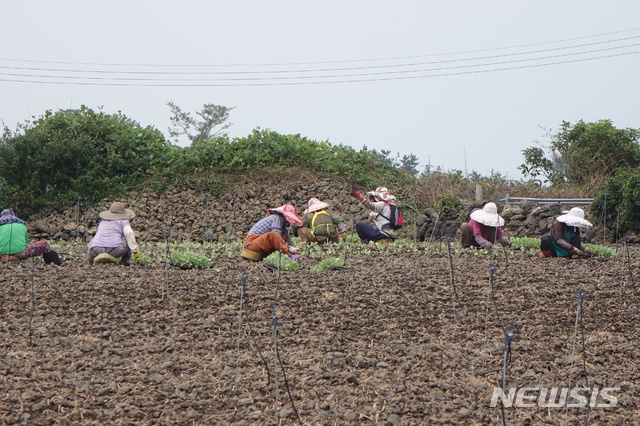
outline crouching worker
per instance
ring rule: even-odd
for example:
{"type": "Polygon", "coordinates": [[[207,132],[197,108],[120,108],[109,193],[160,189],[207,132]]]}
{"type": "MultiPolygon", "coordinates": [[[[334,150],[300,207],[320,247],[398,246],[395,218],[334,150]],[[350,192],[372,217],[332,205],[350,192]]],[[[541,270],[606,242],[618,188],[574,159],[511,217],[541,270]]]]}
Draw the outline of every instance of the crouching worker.
{"type": "Polygon", "coordinates": [[[21,260],[37,256],[42,256],[46,264],[53,263],[60,266],[63,263],[57,252],[51,249],[49,245],[46,241],[40,241],[29,243],[28,233],[26,226],[26,222],[16,217],[12,209],[5,209],[0,214],[0,257],[2,261],[13,260],[21,260]]]}
{"type": "Polygon", "coordinates": [[[132,254],[136,261],[139,261],[141,254],[129,221],[135,217],[135,213],[131,210],[126,208],[125,204],[121,202],[113,202],[109,209],[100,213],[99,216],[102,220],[100,222],[96,233],[88,245],[87,256],[87,262],[91,265],[95,263],[119,263],[125,266],[131,265],[131,260],[132,254]]]}
{"type": "Polygon", "coordinates": [[[302,221],[303,226],[297,229],[297,234],[303,242],[312,242],[322,244],[329,242],[338,243],[340,238],[346,239],[346,227],[341,218],[331,215],[327,210],[330,205],[315,198],[311,198],[308,202],[308,208],[303,212],[302,221]]]}
{"type": "Polygon", "coordinates": [[[593,251],[583,245],[581,239],[580,228],[592,227],[591,223],[584,219],[584,212],[581,208],[575,207],[568,212],[557,217],[550,233],[546,234],[541,237],[540,254],[540,258],[553,257],[563,257],[570,258],[576,255],[581,255],[585,254],[592,255],[593,251]]]}
{"type": "Polygon", "coordinates": [[[463,248],[475,247],[490,250],[497,241],[503,246],[509,246],[510,244],[501,227],[504,226],[504,220],[497,212],[497,207],[495,203],[489,202],[481,209],[476,210],[471,213],[469,223],[463,223],[460,228],[461,236],[461,244],[463,248]]]}
{"type": "Polygon", "coordinates": [[[286,204],[276,208],[266,210],[268,215],[253,225],[246,236],[244,242],[244,247],[241,254],[243,258],[255,261],[259,261],[273,252],[280,251],[284,254],[291,255],[296,255],[298,249],[293,244],[287,229],[287,223],[297,226],[302,226],[302,221],[291,204],[286,204]]]}
{"type": "Polygon", "coordinates": [[[379,242],[393,242],[397,236],[397,232],[393,228],[391,222],[391,209],[390,205],[395,205],[396,197],[389,192],[387,188],[383,187],[379,187],[374,191],[366,192],[367,197],[362,196],[358,191],[353,191],[349,194],[361,201],[370,210],[369,217],[373,221],[373,225],[363,222],[357,222],[355,226],[358,235],[362,243],[369,243],[370,241],[379,242]]]}

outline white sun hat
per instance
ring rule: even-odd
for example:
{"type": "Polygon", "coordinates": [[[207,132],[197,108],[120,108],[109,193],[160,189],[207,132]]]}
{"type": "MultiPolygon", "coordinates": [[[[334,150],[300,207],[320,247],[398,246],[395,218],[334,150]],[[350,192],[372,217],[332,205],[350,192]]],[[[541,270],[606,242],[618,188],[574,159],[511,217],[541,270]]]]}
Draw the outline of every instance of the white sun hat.
{"type": "Polygon", "coordinates": [[[564,214],[555,218],[560,222],[564,223],[569,226],[580,227],[589,227],[593,226],[590,222],[584,219],[584,210],[578,207],[574,207],[565,214],[564,214]]]}
{"type": "Polygon", "coordinates": [[[497,207],[495,203],[490,202],[486,204],[481,210],[479,209],[474,211],[470,214],[470,218],[475,221],[486,226],[495,227],[500,227],[504,225],[504,219],[498,215],[497,211],[497,207]]]}

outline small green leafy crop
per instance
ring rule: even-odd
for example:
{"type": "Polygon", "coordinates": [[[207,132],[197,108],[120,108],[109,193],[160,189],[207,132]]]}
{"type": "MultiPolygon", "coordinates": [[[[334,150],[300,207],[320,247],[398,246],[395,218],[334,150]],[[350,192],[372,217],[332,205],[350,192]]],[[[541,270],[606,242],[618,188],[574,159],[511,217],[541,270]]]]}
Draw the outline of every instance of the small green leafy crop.
{"type": "Polygon", "coordinates": [[[601,256],[608,257],[617,256],[617,252],[613,249],[608,247],[594,244],[592,244],[586,243],[588,244],[584,244],[584,245],[592,250],[593,250],[595,256],[601,256]]]}
{"type": "Polygon", "coordinates": [[[540,239],[536,238],[528,237],[516,237],[509,239],[512,244],[511,248],[520,250],[531,249],[535,249],[539,250],[540,246],[540,239]]]}
{"type": "Polygon", "coordinates": [[[189,251],[173,251],[170,255],[171,264],[179,267],[183,269],[206,269],[210,267],[212,263],[210,259],[203,255],[189,251]]]}
{"type": "Polygon", "coordinates": [[[268,256],[264,259],[264,263],[273,268],[278,269],[284,271],[294,271],[298,266],[298,262],[290,258],[286,255],[283,255],[279,252],[274,252],[268,256]]]}
{"type": "Polygon", "coordinates": [[[324,272],[332,269],[336,267],[340,267],[344,266],[344,259],[339,258],[335,257],[331,257],[322,261],[316,265],[310,270],[313,272],[324,272]]]}
{"type": "MultiPolygon", "coordinates": [[[[140,260],[136,262],[140,264],[148,264],[152,263],[154,259],[149,255],[145,253],[141,253],[140,260]]],[[[133,256],[132,259],[133,261],[133,256]]]]}

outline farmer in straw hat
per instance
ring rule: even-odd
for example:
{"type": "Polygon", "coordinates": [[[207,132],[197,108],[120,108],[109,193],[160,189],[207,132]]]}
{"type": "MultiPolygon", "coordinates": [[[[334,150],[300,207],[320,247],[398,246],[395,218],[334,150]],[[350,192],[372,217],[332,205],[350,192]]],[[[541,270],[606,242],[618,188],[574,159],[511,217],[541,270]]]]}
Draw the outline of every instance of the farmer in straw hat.
{"type": "Polygon", "coordinates": [[[464,248],[475,247],[490,250],[497,241],[503,246],[507,246],[511,244],[505,236],[501,227],[504,225],[504,219],[498,213],[496,203],[490,202],[485,204],[483,208],[473,211],[470,215],[470,219],[467,223],[463,223],[460,228],[461,236],[461,244],[464,248]]]}
{"type": "Polygon", "coordinates": [[[581,239],[580,228],[592,227],[592,224],[584,218],[585,214],[583,209],[575,207],[562,215],[557,217],[550,233],[542,236],[540,247],[541,251],[540,258],[553,257],[563,257],[570,258],[576,255],[593,254],[593,251],[583,245],[581,239]]]}
{"type": "Polygon", "coordinates": [[[311,198],[308,202],[308,206],[303,213],[302,220],[303,226],[297,229],[297,234],[303,242],[313,242],[321,244],[328,242],[339,242],[340,237],[346,238],[346,227],[341,218],[332,215],[326,210],[330,207],[328,203],[322,201],[317,198],[311,198]]]}
{"type": "Polygon", "coordinates": [[[267,209],[267,216],[255,223],[246,235],[241,256],[246,259],[258,261],[272,253],[279,250],[286,254],[295,255],[298,249],[294,246],[287,229],[287,223],[297,226],[302,226],[302,221],[295,209],[291,204],[285,204],[277,208],[267,209]]]}
{"type": "Polygon", "coordinates": [[[122,202],[113,202],[107,211],[103,211],[98,215],[101,219],[96,233],[88,245],[87,260],[90,265],[97,263],[120,263],[126,266],[130,266],[132,254],[135,260],[139,261],[141,255],[136,241],[134,232],[130,225],[130,220],[135,217],[135,213],[122,202]]]}
{"type": "Polygon", "coordinates": [[[369,243],[370,241],[381,242],[392,242],[395,240],[397,233],[393,228],[390,221],[391,213],[391,209],[389,205],[396,203],[396,197],[390,193],[386,187],[379,187],[374,191],[366,192],[366,198],[357,191],[353,191],[349,194],[361,201],[367,208],[372,209],[368,216],[373,220],[373,225],[362,222],[356,222],[356,230],[360,238],[362,243],[369,243]]]}
{"type": "Polygon", "coordinates": [[[21,219],[16,217],[12,209],[5,209],[0,214],[0,260],[4,261],[14,259],[19,260],[42,255],[46,264],[53,263],[60,266],[63,263],[56,251],[52,250],[47,242],[43,240],[31,243],[29,241],[26,222],[21,219]]]}

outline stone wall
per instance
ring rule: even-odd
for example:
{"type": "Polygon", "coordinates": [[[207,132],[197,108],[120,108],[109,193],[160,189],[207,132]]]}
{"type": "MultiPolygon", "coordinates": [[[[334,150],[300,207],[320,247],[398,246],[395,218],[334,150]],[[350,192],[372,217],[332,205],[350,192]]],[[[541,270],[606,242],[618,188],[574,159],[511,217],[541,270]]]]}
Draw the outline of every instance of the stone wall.
{"type": "MultiPolygon", "coordinates": [[[[253,224],[264,216],[267,209],[287,203],[293,204],[301,215],[309,198],[316,197],[331,204],[333,213],[343,218],[349,230],[353,232],[355,221],[368,219],[368,211],[358,201],[347,194],[354,189],[351,183],[331,178],[319,179],[315,176],[282,175],[266,177],[258,183],[249,180],[235,184],[234,189],[217,195],[192,189],[174,189],[159,193],[153,191],[134,193],[122,200],[138,215],[131,223],[139,242],[149,242],[180,241],[200,242],[205,241],[229,242],[241,240],[253,224]]],[[[96,205],[87,207],[74,205],[53,213],[45,219],[29,222],[28,226],[31,239],[73,240],[88,241],[96,232],[99,211],[107,210],[112,200],[105,199],[96,205]]],[[[506,223],[504,229],[508,237],[522,236],[539,237],[549,231],[556,216],[563,214],[560,204],[539,205],[533,202],[522,201],[518,206],[498,205],[499,211],[506,223]]],[[[470,212],[484,203],[466,204],[463,213],[450,217],[443,217],[434,208],[425,208],[421,213],[405,207],[406,223],[398,237],[427,241],[448,236],[456,238],[459,225],[468,219],[470,212]]],[[[588,241],[601,231],[598,227],[588,230],[584,235],[588,241]]],[[[607,231],[608,238],[613,241],[613,232],[607,231]]],[[[632,234],[631,243],[639,238],[632,234]]]]}

